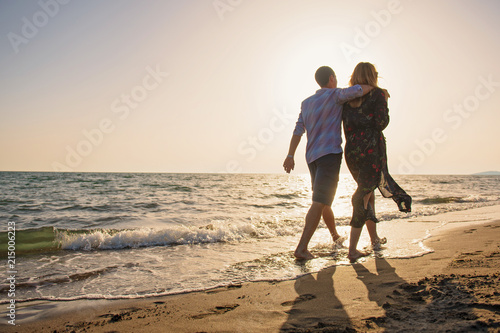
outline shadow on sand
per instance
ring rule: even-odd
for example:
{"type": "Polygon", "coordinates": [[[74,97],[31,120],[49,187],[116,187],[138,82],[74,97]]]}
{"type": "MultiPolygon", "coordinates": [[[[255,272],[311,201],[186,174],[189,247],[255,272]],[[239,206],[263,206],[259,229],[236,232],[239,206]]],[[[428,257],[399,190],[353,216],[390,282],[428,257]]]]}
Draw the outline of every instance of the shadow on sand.
{"type": "Polygon", "coordinates": [[[336,266],[319,271],[316,280],[313,275],[309,274],[296,280],[295,287],[298,297],[292,301],[282,303],[283,306],[292,306],[291,310],[285,311],[289,316],[287,320],[281,327],[281,332],[308,332],[323,331],[327,330],[333,333],[335,328],[340,332],[348,331],[351,326],[350,320],[342,304],[336,296],[333,281],[333,276],[336,270],[336,266]]]}
{"type": "MultiPolygon", "coordinates": [[[[362,264],[357,263],[352,265],[357,275],[357,279],[364,284],[368,293],[350,295],[351,299],[368,297],[368,301],[375,302],[385,313],[381,316],[368,316],[354,323],[345,310],[343,305],[336,295],[333,276],[337,267],[328,268],[319,272],[316,279],[310,274],[296,280],[295,287],[298,296],[295,300],[282,303],[283,306],[293,306],[287,312],[288,318],[281,328],[281,332],[368,332],[373,331],[382,332],[408,332],[423,331],[442,332],[447,331],[466,332],[471,331],[488,332],[488,329],[500,327],[494,323],[498,317],[480,313],[476,311],[498,312],[500,306],[491,302],[479,302],[482,289],[488,290],[491,280],[498,279],[498,275],[484,276],[439,275],[422,279],[416,283],[408,283],[397,274],[395,269],[384,258],[375,258],[376,273],[371,272],[362,264]]],[[[351,283],[358,283],[355,279],[351,283]]]]}

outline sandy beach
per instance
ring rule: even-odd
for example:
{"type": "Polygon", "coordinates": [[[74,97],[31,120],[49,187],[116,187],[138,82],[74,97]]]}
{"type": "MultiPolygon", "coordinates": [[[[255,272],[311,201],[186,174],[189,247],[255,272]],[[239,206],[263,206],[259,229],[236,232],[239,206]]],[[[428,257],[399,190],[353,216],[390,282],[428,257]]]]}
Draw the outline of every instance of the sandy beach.
{"type": "Polygon", "coordinates": [[[16,310],[16,326],[1,324],[1,332],[320,332],[500,332],[500,206],[486,207],[418,218],[423,221],[444,221],[449,223],[435,232],[424,243],[434,251],[418,258],[404,259],[371,258],[352,265],[331,267],[295,280],[280,282],[256,282],[199,292],[135,300],[52,302],[46,301],[19,303],[16,310]]]}

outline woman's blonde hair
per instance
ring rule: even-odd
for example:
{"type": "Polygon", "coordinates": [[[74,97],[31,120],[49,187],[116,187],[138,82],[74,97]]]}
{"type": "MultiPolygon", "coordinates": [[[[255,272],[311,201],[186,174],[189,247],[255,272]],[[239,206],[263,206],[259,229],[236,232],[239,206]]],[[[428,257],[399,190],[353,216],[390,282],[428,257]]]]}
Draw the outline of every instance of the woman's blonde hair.
{"type": "Polygon", "coordinates": [[[378,73],[374,65],[370,63],[366,62],[359,62],[356,66],[351,76],[350,83],[351,87],[357,84],[365,85],[369,85],[374,87],[378,87],[377,82],[378,84],[378,73]]]}

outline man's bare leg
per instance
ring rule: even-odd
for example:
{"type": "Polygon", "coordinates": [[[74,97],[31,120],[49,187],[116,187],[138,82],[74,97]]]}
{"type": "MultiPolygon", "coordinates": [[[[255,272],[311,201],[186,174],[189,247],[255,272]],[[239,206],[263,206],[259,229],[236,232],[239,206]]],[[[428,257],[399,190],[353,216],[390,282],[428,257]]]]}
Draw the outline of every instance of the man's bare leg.
{"type": "Polygon", "coordinates": [[[304,229],[301,238],[297,247],[294,254],[297,259],[311,259],[315,257],[309,252],[307,248],[310,240],[314,233],[320,221],[322,214],[325,205],[321,203],[317,202],[313,202],[306,216],[304,229]]]}
{"type": "Polygon", "coordinates": [[[331,206],[324,206],[322,215],[325,222],[329,230],[332,237],[334,243],[341,237],[338,233],[336,229],[334,214],[332,209],[331,206]]]}

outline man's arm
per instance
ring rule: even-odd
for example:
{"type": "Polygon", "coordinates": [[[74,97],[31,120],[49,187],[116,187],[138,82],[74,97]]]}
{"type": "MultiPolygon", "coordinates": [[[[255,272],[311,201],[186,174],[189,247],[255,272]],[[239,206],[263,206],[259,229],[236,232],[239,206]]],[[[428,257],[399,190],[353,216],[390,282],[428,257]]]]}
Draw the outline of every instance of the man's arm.
{"type": "Polygon", "coordinates": [[[368,93],[372,90],[374,89],[374,87],[369,85],[360,85],[363,91],[362,96],[366,95],[368,93]]]}
{"type": "Polygon", "coordinates": [[[338,93],[336,98],[338,104],[343,104],[352,100],[363,96],[370,92],[373,88],[372,86],[366,85],[360,85],[359,84],[346,88],[341,88],[337,89],[338,93]]]}
{"type": "MultiPolygon", "coordinates": [[[[363,96],[372,90],[375,89],[373,86],[365,85],[360,85],[363,91],[363,96]]],[[[387,101],[390,96],[390,95],[386,89],[382,88],[379,88],[384,92],[386,101],[387,103],[387,101]]]]}
{"type": "Polygon", "coordinates": [[[301,136],[297,135],[292,135],[289,148],[288,155],[285,160],[283,164],[283,166],[286,172],[289,173],[293,170],[295,165],[294,158],[295,153],[298,146],[301,140],[301,136]]]}
{"type": "MultiPolygon", "coordinates": [[[[338,96],[338,103],[341,104],[350,101],[354,99],[365,95],[374,89],[375,89],[375,87],[368,85],[359,85],[360,84],[347,88],[340,88],[341,92],[338,96]]],[[[390,97],[390,96],[386,89],[381,88],[384,92],[386,94],[386,98],[390,97]]]]}

